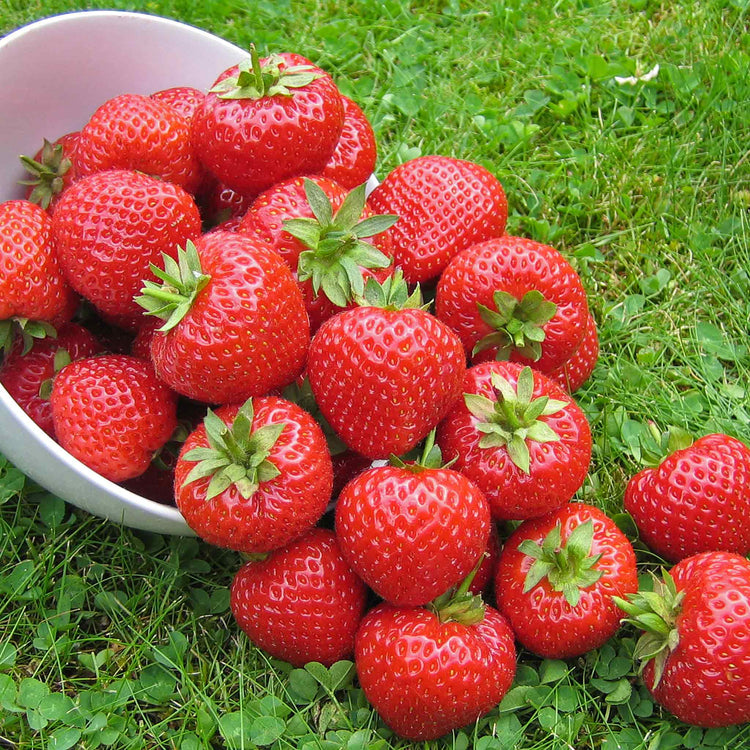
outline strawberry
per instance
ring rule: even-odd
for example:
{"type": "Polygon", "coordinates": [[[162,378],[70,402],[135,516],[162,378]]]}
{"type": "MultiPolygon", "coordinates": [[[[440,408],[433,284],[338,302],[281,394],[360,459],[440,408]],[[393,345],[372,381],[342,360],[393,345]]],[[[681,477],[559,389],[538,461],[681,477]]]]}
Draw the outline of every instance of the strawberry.
{"type": "Polygon", "coordinates": [[[409,295],[403,278],[398,272],[381,285],[369,278],[365,289],[366,305],[342,312],[327,320],[313,337],[308,354],[307,373],[317,403],[323,415],[342,440],[354,451],[374,459],[403,454],[415,447],[440,420],[459,396],[465,369],[465,357],[459,340],[450,329],[420,307],[421,299],[418,293],[409,295]]]}
{"type": "Polygon", "coordinates": [[[463,385],[464,397],[458,400],[438,427],[437,441],[446,459],[455,459],[453,467],[473,480],[485,492],[495,520],[521,520],[544,515],[569,502],[586,477],[591,457],[592,445],[591,431],[584,413],[558,385],[542,374],[516,363],[492,361],[468,368],[463,385]]]}
{"type": "Polygon", "coordinates": [[[327,529],[313,528],[298,539],[258,560],[249,561],[236,573],[231,586],[230,607],[236,621],[252,642],[275,658],[283,660],[298,668],[313,661],[329,666],[339,660],[348,658],[353,654],[355,633],[364,613],[367,591],[365,585],[350,569],[341,554],[334,533],[327,529]]]}
{"type": "Polygon", "coordinates": [[[51,211],[57,199],[64,189],[75,181],[77,174],[75,151],[80,132],[75,131],[66,134],[51,142],[45,139],[43,146],[33,158],[21,156],[21,162],[30,175],[28,179],[21,181],[21,184],[28,186],[25,198],[51,211]]]}
{"type": "Polygon", "coordinates": [[[76,148],[76,169],[80,177],[112,169],[137,171],[178,185],[190,193],[194,193],[200,185],[202,178],[202,169],[192,146],[189,121],[171,105],[147,96],[135,94],[122,94],[106,101],[94,113],[81,130],[76,148]]]}
{"type": "Polygon", "coordinates": [[[299,54],[283,53],[260,59],[252,47],[250,59],[222,72],[193,117],[192,137],[200,159],[209,172],[227,186],[243,194],[257,194],[290,176],[319,173],[331,157],[343,127],[344,112],[340,93],[329,75],[299,54]]]}
{"type": "Polygon", "coordinates": [[[557,250],[526,238],[504,236],[473,245],[453,258],[440,278],[436,293],[435,305],[436,315],[457,332],[467,353],[476,362],[491,359],[520,361],[546,373],[559,367],[573,355],[583,339],[588,312],[586,294],[578,274],[557,250]]]}
{"type": "Polygon", "coordinates": [[[397,166],[370,195],[368,201],[375,213],[398,215],[399,221],[391,231],[396,265],[402,268],[407,282],[423,282],[438,278],[452,257],[471,245],[504,234],[507,217],[507,200],[501,183],[486,168],[471,162],[444,156],[422,156],[397,166]]]}
{"type": "Polygon", "coordinates": [[[624,505],[635,521],[641,538],[652,550],[667,560],[676,561],[703,552],[722,550],[747,555],[750,551],[750,449],[736,438],[723,434],[710,434],[681,449],[674,451],[655,468],[647,468],[630,478],[625,491],[624,505]]]}
{"type": "Polygon", "coordinates": [[[488,593],[494,580],[501,549],[499,533],[496,525],[491,523],[490,528],[490,532],[482,560],[471,582],[469,589],[471,593],[480,595],[488,593]]]}
{"type": "Polygon", "coordinates": [[[348,189],[352,189],[366,182],[373,173],[377,158],[377,147],[374,131],[363,110],[351,99],[342,95],[344,114],[343,127],[334,151],[328,162],[321,172],[322,176],[330,179],[348,189]]]}
{"type": "Polygon", "coordinates": [[[660,579],[656,579],[653,592],[639,593],[616,601],[628,615],[628,621],[645,632],[636,646],[635,657],[642,660],[643,680],[655,699],[684,723],[705,727],[722,727],[750,721],[750,562],[742,556],[727,552],[706,552],[683,559],[660,579]]]}
{"type": "Polygon", "coordinates": [[[32,339],[54,334],[54,328],[70,320],[78,303],[78,298],[65,279],[56,254],[52,230],[52,224],[49,214],[39,206],[26,200],[11,200],[0,203],[0,266],[3,272],[0,278],[0,352],[10,350],[15,333],[20,328],[28,350],[32,339]]]}
{"type": "Polygon", "coordinates": [[[165,89],[155,92],[150,95],[151,99],[168,105],[175,109],[186,121],[191,121],[197,109],[203,102],[205,95],[203,92],[195,88],[187,86],[178,86],[165,89]]]}
{"type": "Polygon", "coordinates": [[[289,269],[280,256],[262,243],[236,233],[217,232],[205,235],[178,252],[178,262],[164,255],[164,271],[152,265],[153,272],[163,281],[163,285],[148,281],[137,301],[150,313],[166,321],[152,339],[151,354],[158,375],[179,393],[193,399],[210,403],[241,403],[249,397],[261,395],[290,383],[302,370],[310,338],[308,321],[301,293],[289,269]]]}
{"type": "Polygon", "coordinates": [[[590,311],[585,326],[583,340],[570,358],[563,364],[557,368],[546,373],[550,379],[554,380],[570,393],[574,393],[589,379],[596,365],[599,355],[599,345],[597,325],[590,311]]]}
{"type": "Polygon", "coordinates": [[[186,439],[175,467],[175,497],[177,506],[192,529],[204,540],[214,545],[248,553],[267,552],[278,548],[300,536],[317,522],[325,510],[331,494],[333,471],[324,435],[314,419],[298,406],[278,397],[270,396],[247,400],[243,405],[229,405],[209,412],[203,422],[186,439]]]}
{"type": "Polygon", "coordinates": [[[533,653],[544,658],[565,659],[581,655],[603,645],[619,629],[621,612],[612,599],[613,595],[624,597],[638,590],[638,582],[635,553],[629,541],[612,520],[597,508],[579,503],[570,503],[547,515],[523,522],[507,541],[501,553],[495,580],[495,590],[498,609],[507,617],[519,642],[533,653]]]}
{"type": "Polygon", "coordinates": [[[176,398],[173,392],[156,377],[150,364],[133,357],[112,354],[80,359],[66,366],[55,376],[51,397],[52,416],[57,439],[62,447],[87,466],[113,482],[119,482],[142,474],[148,467],[154,453],[164,445],[176,427],[176,398]]]}
{"type": "Polygon", "coordinates": [[[121,170],[111,170],[79,178],[59,199],[53,215],[52,226],[60,264],[71,285],[100,311],[115,316],[137,316],[143,312],[134,300],[145,278],[151,278],[149,266],[161,259],[163,252],[175,257],[177,245],[199,236],[201,229],[200,215],[194,200],[180,187],[137,172],[121,170]]]}
{"type": "Polygon", "coordinates": [[[226,230],[225,222],[231,222],[232,231],[237,231],[244,215],[249,209],[256,197],[255,195],[245,195],[229,188],[213,178],[208,178],[201,189],[198,198],[205,224],[212,229],[217,228],[226,230]]]}
{"type": "Polygon", "coordinates": [[[336,505],[335,528],[342,552],[352,568],[377,594],[392,604],[403,606],[422,605],[443,594],[469,574],[487,547],[490,528],[489,506],[481,491],[467,478],[449,468],[443,468],[439,451],[428,437],[420,461],[407,464],[395,458],[393,465],[371,468],[359,474],[344,487],[336,505]]]}

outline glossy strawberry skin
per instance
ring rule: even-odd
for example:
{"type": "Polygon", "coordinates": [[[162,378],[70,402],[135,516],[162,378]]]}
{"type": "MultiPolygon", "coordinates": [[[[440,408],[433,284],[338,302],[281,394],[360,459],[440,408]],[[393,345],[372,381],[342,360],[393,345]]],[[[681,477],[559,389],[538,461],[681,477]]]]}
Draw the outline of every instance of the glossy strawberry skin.
{"type": "Polygon", "coordinates": [[[416,472],[393,466],[370,468],[356,477],[341,492],[336,506],[335,525],[342,552],[355,572],[380,596],[394,605],[415,606],[426,604],[460,582],[473,568],[486,548],[490,527],[490,512],[486,499],[476,486],[460,474],[449,469],[424,469],[416,472]]]}
{"type": "Polygon", "coordinates": [[[274,657],[300,667],[313,660],[328,666],[339,660],[352,657],[354,647],[354,637],[364,612],[367,594],[366,586],[350,569],[341,554],[334,533],[323,528],[313,528],[295,541],[273,552],[263,560],[247,562],[235,575],[231,588],[230,606],[237,623],[253,643],[274,657]]]}
{"type": "Polygon", "coordinates": [[[106,170],[119,169],[137,171],[178,185],[190,193],[194,193],[200,185],[202,178],[202,169],[191,142],[189,121],[174,107],[151,97],[135,94],[122,94],[103,103],[81,130],[76,149],[76,164],[78,175],[82,177],[106,170]]]}
{"type": "Polygon", "coordinates": [[[377,214],[396,214],[400,218],[391,230],[396,265],[401,267],[408,282],[424,282],[437,278],[455,255],[471,245],[504,234],[507,217],[507,200],[501,184],[488,170],[474,163],[445,156],[424,156],[409,161],[395,168],[369,196],[368,203],[377,214]]]}
{"type": "MultiPolygon", "coordinates": [[[[548,301],[557,304],[557,311],[552,319],[543,326],[542,357],[535,362],[514,352],[510,359],[525,363],[544,373],[559,367],[573,355],[583,339],[588,312],[586,293],[576,272],[557,250],[529,239],[507,235],[473,245],[454,257],[443,273],[438,284],[435,302],[436,315],[457,332],[469,356],[476,344],[493,330],[480,316],[479,304],[494,310],[493,293],[497,290],[508,292],[520,301],[527,292],[538,289],[548,301]]],[[[495,358],[496,348],[482,351],[473,361],[478,362],[495,358]]]]}
{"type": "MultiPolygon", "coordinates": [[[[207,501],[206,496],[210,476],[186,484],[185,479],[196,463],[183,458],[190,449],[208,446],[205,427],[202,423],[189,436],[182,447],[175,471],[175,501],[188,524],[202,539],[214,545],[248,553],[267,552],[281,547],[304,533],[316,523],[324,512],[331,495],[333,471],[324,435],[315,420],[301,408],[283,399],[270,396],[253,399],[254,411],[252,429],[283,422],[285,427],[272,449],[269,458],[281,473],[273,479],[261,482],[255,493],[245,501],[235,484],[207,501]]],[[[239,409],[240,405],[227,405],[216,410],[216,414],[227,424],[231,424],[239,409]]]]}
{"type": "Polygon", "coordinates": [[[205,94],[201,91],[193,87],[185,86],[178,86],[165,89],[155,92],[150,95],[150,99],[169,105],[179,113],[186,121],[191,121],[196,111],[205,98],[205,94]]]}
{"type": "Polygon", "coordinates": [[[111,481],[119,482],[142,474],[148,467],[154,452],[168,440],[176,426],[176,398],[173,392],[156,377],[150,364],[126,355],[102,355],[75,361],[63,368],[55,377],[51,398],[52,412],[55,432],[60,445],[87,466],[111,481]]]}
{"type": "MultiPolygon", "coordinates": [[[[540,418],[560,436],[560,441],[544,443],[529,441],[531,458],[530,473],[526,474],[512,462],[506,448],[479,448],[482,435],[476,428],[477,419],[470,413],[462,399],[458,400],[438,426],[437,439],[445,460],[457,459],[453,468],[465,474],[481,488],[489,502],[494,520],[523,520],[544,515],[569,502],[586,477],[591,457],[592,443],[590,426],[580,407],[555,383],[540,373],[534,373],[534,399],[545,395],[568,404],[563,410],[540,418]]],[[[468,368],[461,392],[484,395],[492,400],[497,399],[491,384],[492,371],[500,373],[515,386],[522,366],[512,362],[486,362],[468,368]]]]}
{"type": "Polygon", "coordinates": [[[26,200],[13,200],[0,203],[0,266],[3,272],[0,278],[0,321],[14,317],[50,322],[56,327],[68,321],[74,312],[78,298],[66,280],[57,258],[50,216],[44,209],[26,200]]]}
{"type": "Polygon", "coordinates": [[[547,373],[548,377],[562,386],[568,393],[573,393],[583,386],[591,376],[598,360],[599,354],[599,343],[597,326],[593,316],[589,313],[585,327],[583,339],[574,353],[567,361],[557,368],[547,373]]]}
{"type": "Polygon", "coordinates": [[[162,252],[176,258],[177,247],[197,238],[201,231],[200,213],[192,197],[178,186],[140,173],[124,170],[111,170],[80,178],[61,195],[54,212],[52,226],[61,267],[70,284],[102,312],[114,316],[142,317],[142,310],[134,301],[145,279],[153,279],[149,264],[162,265],[162,252]]]}
{"type": "Polygon", "coordinates": [[[750,722],[750,562],[740,555],[726,552],[708,552],[685,558],[670,571],[678,591],[685,592],[676,624],[680,640],[675,650],[668,656],[662,677],[657,687],[653,689],[654,673],[653,661],[647,663],[644,670],[644,680],[658,702],[686,723],[704,727],[719,727],[750,722]]]}
{"type": "Polygon", "coordinates": [[[535,654],[544,658],[566,659],[581,655],[603,645],[619,629],[622,613],[612,600],[612,596],[623,597],[638,590],[638,580],[635,554],[629,541],[612,520],[597,508],[579,503],[569,503],[551,514],[523,522],[507,541],[501,552],[495,579],[497,608],[506,616],[519,642],[535,654]],[[572,607],[561,591],[556,591],[545,577],[528,592],[523,592],[526,576],[535,559],[517,548],[526,539],[541,545],[547,535],[557,524],[561,524],[561,538],[564,545],[573,529],[589,521],[593,522],[592,556],[602,555],[593,568],[604,573],[594,584],[580,589],[580,602],[572,607]]]}
{"type": "MultiPolygon", "coordinates": [[[[192,135],[199,157],[206,168],[224,184],[241,193],[257,194],[286,178],[301,174],[320,172],[332,154],[342,129],[344,114],[340,93],[330,76],[321,69],[313,66],[320,77],[303,87],[292,90],[291,96],[265,96],[260,99],[223,99],[210,91],[193,118],[192,135]]],[[[285,66],[312,65],[310,61],[297,54],[281,53],[285,66]]],[[[239,71],[236,66],[223,72],[217,79],[214,85],[239,71]]]]}
{"type": "Polygon", "coordinates": [[[728,435],[712,434],[701,438],[687,448],[674,452],[657,467],[645,469],[631,478],[626,488],[624,499],[625,509],[634,517],[641,538],[649,547],[667,560],[676,561],[698,553],[721,550],[746,555],[750,552],[750,450],[744,443],[728,435]]]}
{"type": "Polygon", "coordinates": [[[301,293],[289,269],[279,255],[261,243],[236,233],[217,232],[202,236],[196,243],[203,270],[211,279],[181,321],[172,330],[154,335],[151,345],[151,355],[158,375],[179,393],[195,400],[216,404],[241,403],[249,397],[262,395],[293,381],[302,370],[309,342],[309,325],[301,293]]]}
{"type": "Polygon", "coordinates": [[[437,615],[423,608],[402,608],[383,603],[365,615],[355,639],[355,660],[359,681],[367,698],[391,729],[404,738],[416,741],[435,739],[472,722],[496,706],[510,687],[515,673],[515,649],[512,632],[505,619],[494,609],[487,607],[483,621],[473,625],[465,625],[455,622],[440,623],[437,615]]]}
{"type": "Polygon", "coordinates": [[[418,444],[440,420],[460,394],[465,370],[465,358],[460,342],[453,332],[430,314],[420,309],[389,310],[372,307],[361,307],[344,311],[326,321],[313,337],[308,355],[308,376],[317,403],[322,413],[336,432],[351,449],[370,458],[388,458],[391,454],[402,455],[418,444]]]}

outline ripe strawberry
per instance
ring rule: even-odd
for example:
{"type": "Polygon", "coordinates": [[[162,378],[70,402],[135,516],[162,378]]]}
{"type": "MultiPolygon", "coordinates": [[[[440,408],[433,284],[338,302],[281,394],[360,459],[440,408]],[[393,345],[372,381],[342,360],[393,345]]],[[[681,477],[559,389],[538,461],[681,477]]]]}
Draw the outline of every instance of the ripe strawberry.
{"type": "Polygon", "coordinates": [[[242,218],[254,201],[256,196],[243,194],[229,188],[213,178],[207,178],[199,193],[198,200],[205,225],[212,229],[217,228],[226,231],[226,223],[231,222],[232,231],[238,231],[242,218]]]}
{"type": "Polygon", "coordinates": [[[546,658],[565,659],[581,655],[603,645],[620,628],[621,612],[612,599],[613,595],[623,597],[638,590],[638,582],[635,553],[629,541],[612,520],[597,508],[579,503],[570,503],[548,515],[523,522],[507,541],[501,553],[495,581],[495,590],[498,609],[507,617],[519,642],[536,655],[546,658]]]}
{"type": "Polygon", "coordinates": [[[248,553],[267,552],[278,548],[299,537],[319,520],[326,508],[332,490],[332,466],[323,433],[313,418],[301,408],[283,399],[271,396],[247,400],[244,405],[229,405],[208,413],[203,423],[189,435],[182,448],[175,471],[175,502],[191,528],[204,540],[214,545],[248,553]]]}
{"type": "Polygon", "coordinates": [[[301,293],[289,269],[280,256],[262,243],[236,233],[218,232],[204,235],[194,244],[190,243],[178,253],[178,263],[165,254],[165,270],[151,266],[164,285],[148,282],[137,302],[152,314],[167,321],[152,338],[151,354],[158,375],[176,391],[190,398],[209,403],[241,403],[249,397],[261,395],[292,382],[302,370],[310,338],[308,322],[301,293]]]}
{"type": "Polygon", "coordinates": [[[661,580],[656,581],[654,591],[616,600],[629,616],[628,621],[645,631],[636,648],[635,657],[644,660],[643,679],[656,700],[683,722],[704,727],[722,727],[750,721],[750,562],[742,556],[727,552],[707,552],[683,559],[661,580]]]}
{"type": "Polygon", "coordinates": [[[377,149],[374,131],[364,112],[354,101],[342,95],[344,114],[343,127],[334,151],[331,157],[321,173],[323,177],[329,178],[347,189],[352,189],[366,182],[373,173],[377,157],[377,149]]]}
{"type": "Polygon", "coordinates": [[[583,339],[588,312],[586,294],[578,275],[557,250],[525,238],[504,236],[473,245],[453,258],[440,278],[435,299],[436,315],[457,332],[467,353],[475,362],[491,359],[520,361],[546,373],[559,367],[573,355],[583,339]]]}
{"type": "Polygon", "coordinates": [[[100,352],[102,347],[93,335],[86,329],[76,323],[67,323],[60,328],[55,338],[50,337],[35,341],[29,352],[23,353],[21,346],[15,346],[11,352],[0,364],[0,382],[31,419],[49,435],[55,437],[49,393],[54,375],[64,366],[75,360],[92,356],[100,352]]]}
{"type": "Polygon", "coordinates": [[[342,553],[354,571],[380,596],[394,605],[405,606],[422,605],[443,594],[470,573],[487,547],[490,525],[489,505],[481,492],[468,478],[449,468],[443,468],[439,450],[433,448],[433,441],[428,437],[421,460],[410,465],[396,459],[392,465],[371,468],[356,476],[341,492],[335,510],[335,527],[342,553]]]}
{"type": "Polygon", "coordinates": [[[624,499],[625,509],[633,516],[642,539],[653,551],[671,562],[702,552],[721,550],[747,555],[750,549],[750,449],[736,438],[722,434],[711,434],[701,438],[688,447],[672,452],[658,467],[644,469],[629,480],[624,499]]]}
{"type": "Polygon", "coordinates": [[[494,580],[501,549],[499,533],[496,525],[491,522],[489,535],[483,558],[470,584],[469,591],[474,594],[482,595],[488,592],[494,580]]]}
{"type": "Polygon", "coordinates": [[[329,666],[339,660],[348,658],[353,654],[355,633],[364,613],[367,593],[366,586],[350,569],[341,554],[334,533],[328,529],[314,528],[286,546],[271,553],[262,560],[247,562],[234,577],[231,588],[230,607],[236,621],[252,642],[275,658],[288,662],[297,668],[313,661],[329,666]]]}
{"type": "Polygon", "coordinates": [[[199,236],[201,229],[200,215],[193,199],[178,186],[133,171],[111,170],[80,178],[61,196],[54,211],[52,225],[60,264],[71,285],[101,311],[114,316],[139,316],[143,312],[134,300],[145,278],[151,278],[149,266],[161,259],[163,252],[176,257],[176,246],[199,236]]]}
{"type": "Polygon", "coordinates": [[[57,259],[49,214],[39,206],[26,200],[13,200],[0,203],[0,296],[0,351],[9,351],[18,328],[24,333],[27,351],[32,339],[54,333],[53,329],[71,319],[77,305],[78,298],[65,279],[57,259]]]}
{"type": "Polygon", "coordinates": [[[438,427],[437,441],[446,459],[456,459],[453,467],[473,480],[486,494],[495,520],[521,520],[544,515],[569,502],[586,477],[591,456],[592,442],[590,427],[583,412],[559,386],[542,374],[516,363],[492,361],[473,366],[467,370],[463,386],[464,398],[457,401],[438,427]]]}
{"type": "Polygon", "coordinates": [[[165,89],[155,92],[150,95],[151,99],[170,106],[178,112],[186,121],[191,121],[197,109],[203,102],[205,95],[203,92],[195,88],[187,86],[178,86],[165,89]]]}
{"type": "Polygon", "coordinates": [[[170,437],[176,426],[176,398],[173,392],[156,377],[150,364],[127,355],[102,355],[75,361],[63,368],[55,377],[51,397],[52,414],[55,432],[61,446],[84,464],[111,481],[118,482],[137,476],[147,469],[153,455],[170,437]]]}
{"type": "Polygon", "coordinates": [[[75,152],[80,132],[76,131],[65,134],[51,143],[45,139],[43,146],[33,158],[21,156],[21,161],[31,178],[21,181],[21,184],[28,186],[25,198],[51,211],[58,197],[77,177],[77,173],[75,152]]]}
{"type": "Polygon", "coordinates": [[[275,54],[261,60],[253,47],[250,59],[223,72],[208,93],[193,117],[192,137],[200,159],[206,168],[225,185],[241,193],[257,194],[286,178],[301,174],[315,174],[322,170],[332,155],[343,126],[344,111],[340,93],[329,75],[300,55],[288,53],[275,54]]]}
{"type": "Polygon", "coordinates": [[[444,156],[423,156],[397,166],[370,195],[368,203],[377,214],[396,214],[400,219],[391,231],[396,265],[402,268],[407,282],[422,282],[437,278],[455,255],[471,245],[504,234],[507,217],[507,200],[501,184],[487,169],[471,162],[444,156]]]}
{"type": "Polygon", "coordinates": [[[202,169],[192,146],[189,121],[174,107],[150,97],[136,94],[122,94],[104,102],[81,130],[76,148],[76,168],[80,177],[112,169],[136,171],[177,184],[189,193],[195,193],[202,181],[202,169]]]}
{"type": "Polygon", "coordinates": [[[571,357],[562,365],[547,373],[548,377],[558,383],[570,393],[574,393],[589,379],[596,365],[599,355],[599,344],[597,327],[593,316],[589,313],[585,327],[583,340],[571,357]]]}
{"type": "Polygon", "coordinates": [[[326,321],[313,337],[308,354],[307,373],[317,403],[323,415],[342,440],[354,451],[371,458],[387,458],[391,454],[402,455],[417,445],[439,421],[459,396],[465,370],[465,358],[460,342],[450,329],[420,307],[419,294],[407,298],[408,291],[402,277],[397,273],[380,285],[372,279],[368,280],[365,292],[367,305],[342,312],[326,321]]]}

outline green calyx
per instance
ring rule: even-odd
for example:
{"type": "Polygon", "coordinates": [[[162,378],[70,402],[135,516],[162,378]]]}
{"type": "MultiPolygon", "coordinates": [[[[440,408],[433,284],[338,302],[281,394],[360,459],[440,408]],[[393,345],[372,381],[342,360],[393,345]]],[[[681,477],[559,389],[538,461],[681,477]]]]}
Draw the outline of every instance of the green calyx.
{"type": "Polygon", "coordinates": [[[685,430],[676,426],[670,425],[663,433],[653,421],[649,421],[647,425],[648,429],[641,442],[641,461],[646,467],[654,468],[661,464],[664,459],[679,450],[683,450],[693,444],[694,440],[693,436],[685,430]]]}
{"type": "Polygon", "coordinates": [[[595,567],[601,558],[601,554],[591,555],[594,531],[593,522],[589,520],[577,526],[563,543],[560,522],[551,530],[540,544],[530,539],[523,540],[519,545],[517,550],[534,559],[524,581],[523,593],[528,593],[545,578],[554,591],[563,593],[566,601],[571,607],[578,606],[581,590],[590,587],[602,577],[603,572],[595,567]]]}
{"type": "Polygon", "coordinates": [[[541,443],[559,441],[559,437],[549,425],[539,418],[555,414],[567,406],[568,402],[552,399],[546,396],[533,399],[534,379],[531,367],[524,367],[519,374],[516,388],[499,373],[492,373],[491,382],[497,397],[497,401],[481,395],[465,393],[464,400],[468,410],[477,420],[476,429],[483,434],[479,442],[479,448],[490,448],[505,447],[513,463],[526,474],[530,474],[530,454],[528,442],[533,441],[541,443]]]}
{"type": "Polygon", "coordinates": [[[239,410],[230,426],[209,409],[203,422],[209,446],[191,449],[185,453],[182,459],[196,463],[185,479],[183,486],[210,476],[205,499],[210,500],[234,485],[245,500],[249,499],[258,489],[261,483],[268,481],[279,475],[280,471],[269,458],[271,450],[285,427],[285,423],[276,423],[252,430],[254,411],[252,399],[248,399],[239,410]]]}
{"type": "Polygon", "coordinates": [[[54,380],[54,376],[72,361],[71,356],[67,349],[62,348],[58,348],[53,357],[53,376],[44,380],[40,385],[38,393],[39,397],[44,400],[49,400],[51,396],[54,380]]]}
{"type": "Polygon", "coordinates": [[[465,625],[472,625],[482,621],[485,614],[485,605],[480,594],[471,594],[469,589],[486,556],[486,552],[483,552],[472,570],[459,585],[450,589],[427,605],[427,609],[436,614],[441,623],[455,622],[465,625]]]}
{"type": "Polygon", "coordinates": [[[410,292],[401,269],[397,269],[392,275],[388,277],[381,283],[372,277],[367,279],[363,295],[355,295],[355,300],[359,306],[368,306],[393,311],[405,309],[427,309],[430,304],[424,304],[420,288],[417,284],[414,291],[410,292]]]}
{"type": "Polygon", "coordinates": [[[197,250],[194,244],[188,240],[184,249],[178,248],[177,261],[163,253],[164,270],[153,264],[149,268],[163,283],[144,281],[144,286],[141,290],[142,295],[135,298],[135,302],[145,309],[146,313],[163,319],[166,323],[157,330],[165,332],[175,327],[189,311],[198,295],[208,283],[211,277],[203,273],[197,250]]]}
{"type": "Polygon", "coordinates": [[[311,279],[313,290],[316,296],[321,292],[339,307],[346,307],[355,297],[364,295],[363,268],[384,268],[389,266],[393,260],[364,239],[387,231],[399,218],[393,215],[378,215],[360,221],[366,202],[365,184],[360,185],[348,194],[338,210],[334,215],[330,201],[320,186],[311,180],[305,179],[304,183],[305,195],[315,218],[290,219],[284,222],[284,229],[307,247],[299,256],[297,274],[299,281],[311,279]]]}
{"type": "Polygon", "coordinates": [[[436,431],[434,428],[428,435],[424,442],[419,456],[414,460],[406,460],[392,453],[389,459],[389,463],[393,466],[416,474],[426,470],[433,469],[448,468],[457,461],[458,455],[445,464],[442,459],[442,453],[439,446],[435,443],[436,431]]]}
{"type": "Polygon", "coordinates": [[[12,317],[0,321],[0,352],[4,355],[9,354],[17,336],[22,337],[22,355],[27,354],[31,349],[35,340],[46,338],[57,338],[56,329],[49,323],[43,321],[33,320],[23,317],[12,317]]]}
{"type": "Polygon", "coordinates": [[[653,591],[641,591],[628,595],[626,599],[614,596],[614,603],[628,615],[623,620],[645,631],[637,642],[634,652],[634,657],[641,662],[640,672],[650,660],[654,660],[653,688],[657,687],[663,675],[667,659],[679,644],[679,633],[676,626],[676,622],[681,610],[684,592],[677,590],[674,580],[668,572],[664,571],[661,579],[654,575],[653,591]]]}
{"type": "Polygon", "coordinates": [[[494,310],[484,305],[476,303],[482,320],[494,330],[478,341],[472,352],[472,356],[488,348],[497,348],[496,359],[500,361],[508,360],[514,351],[533,361],[538,361],[542,354],[542,343],[545,339],[544,325],[553,318],[557,310],[557,304],[546,300],[542,293],[536,290],[528,291],[520,301],[508,292],[497,290],[493,295],[494,310]]]}
{"type": "Polygon", "coordinates": [[[225,78],[210,89],[210,93],[215,93],[219,98],[232,100],[249,99],[257,100],[265,97],[294,95],[292,90],[306,86],[323,75],[314,65],[301,65],[282,67],[284,61],[282,57],[273,53],[261,64],[256,48],[250,45],[250,58],[238,64],[238,75],[225,78]]]}
{"type": "Polygon", "coordinates": [[[72,161],[64,155],[62,144],[54,144],[44,139],[39,162],[24,154],[19,157],[22,164],[31,177],[25,180],[21,180],[20,184],[33,187],[29,200],[47,209],[55,196],[62,192],[64,185],[63,177],[71,169],[72,161]]]}

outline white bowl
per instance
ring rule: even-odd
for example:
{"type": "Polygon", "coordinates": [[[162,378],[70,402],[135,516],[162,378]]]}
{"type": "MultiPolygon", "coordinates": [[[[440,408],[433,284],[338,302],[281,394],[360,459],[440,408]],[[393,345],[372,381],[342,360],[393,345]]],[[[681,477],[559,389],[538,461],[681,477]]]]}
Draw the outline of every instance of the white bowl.
{"type": "MultiPolygon", "coordinates": [[[[107,99],[122,93],[148,94],[174,86],[191,86],[206,91],[220,72],[248,56],[245,51],[209,33],[169,19],[138,13],[111,11],[87,11],[54,16],[20,28],[0,40],[0,100],[14,104],[0,109],[0,201],[24,196],[16,181],[25,175],[18,158],[20,154],[34,155],[45,138],[52,139],[81,128],[94,110],[107,99]]],[[[182,535],[193,534],[177,509],[141,497],[103,478],[72,457],[44,433],[0,386],[0,450],[7,458],[46,489],[90,513],[132,527],[155,532],[182,535]]]]}

